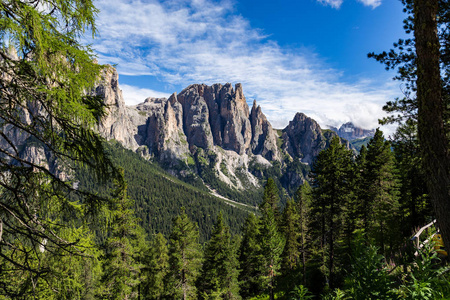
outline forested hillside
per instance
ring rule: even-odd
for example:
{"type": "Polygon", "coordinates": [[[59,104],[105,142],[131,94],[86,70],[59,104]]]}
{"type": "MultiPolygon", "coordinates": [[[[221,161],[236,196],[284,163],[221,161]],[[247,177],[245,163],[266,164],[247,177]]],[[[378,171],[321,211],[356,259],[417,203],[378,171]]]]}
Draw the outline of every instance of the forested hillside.
{"type": "MultiPolygon", "coordinates": [[[[200,241],[206,241],[210,236],[214,220],[218,213],[222,211],[224,219],[230,224],[231,233],[235,234],[239,233],[246,217],[249,212],[257,213],[257,207],[244,205],[231,202],[212,196],[203,184],[198,188],[186,183],[167,173],[157,165],[150,162],[134,152],[124,148],[118,142],[110,142],[106,147],[115,165],[123,169],[126,182],[128,195],[134,202],[134,210],[141,226],[149,237],[160,232],[168,237],[172,224],[172,220],[180,213],[183,208],[191,220],[198,224],[200,233],[200,241]]],[[[92,185],[92,178],[85,173],[79,171],[80,188],[87,186],[91,191],[99,190],[99,186],[92,185]]]]}

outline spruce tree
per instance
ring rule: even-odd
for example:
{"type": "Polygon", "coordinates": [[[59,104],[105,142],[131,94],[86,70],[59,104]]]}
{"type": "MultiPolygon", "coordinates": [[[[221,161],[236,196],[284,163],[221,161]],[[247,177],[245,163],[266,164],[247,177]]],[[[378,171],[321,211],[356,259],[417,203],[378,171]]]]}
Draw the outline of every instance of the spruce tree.
{"type": "Polygon", "coordinates": [[[299,274],[300,276],[299,269],[301,264],[300,260],[301,256],[301,229],[300,218],[297,205],[292,198],[287,201],[287,202],[282,215],[282,232],[284,236],[285,244],[281,257],[281,266],[280,270],[282,279],[278,281],[283,290],[292,290],[300,279],[299,274]]]}
{"type": "Polygon", "coordinates": [[[264,191],[263,200],[259,207],[261,211],[267,210],[270,207],[275,213],[277,217],[279,213],[278,208],[279,200],[280,200],[278,187],[276,185],[273,179],[269,178],[265,186],[264,191]]]}
{"type": "Polygon", "coordinates": [[[387,250],[392,248],[399,236],[399,222],[400,218],[399,214],[398,191],[398,181],[396,177],[395,160],[389,142],[384,140],[383,133],[377,128],[375,135],[369,143],[366,158],[366,166],[362,182],[365,184],[359,188],[365,190],[365,203],[363,208],[365,212],[365,229],[369,237],[374,238],[377,245],[386,254],[387,250]]]}
{"type": "Polygon", "coordinates": [[[213,295],[221,299],[240,299],[238,280],[238,262],[236,249],[231,239],[229,228],[224,223],[222,213],[219,213],[216,223],[215,223],[211,237],[206,246],[204,254],[204,260],[200,276],[198,282],[198,288],[200,299],[209,299],[213,295]]]}
{"type": "Polygon", "coordinates": [[[353,192],[353,185],[354,169],[352,157],[352,151],[347,149],[340,141],[338,137],[334,137],[331,142],[329,148],[321,151],[313,165],[311,176],[313,180],[313,190],[314,200],[312,204],[312,225],[315,229],[313,239],[320,241],[320,247],[322,251],[322,266],[328,279],[330,287],[334,287],[335,283],[335,275],[340,262],[337,256],[338,241],[342,236],[345,213],[345,208],[353,192]]]}
{"type": "Polygon", "coordinates": [[[139,295],[139,288],[141,281],[141,270],[142,266],[140,262],[141,251],[145,244],[143,230],[139,226],[136,218],[132,209],[133,201],[127,197],[125,189],[120,195],[117,204],[109,231],[110,235],[105,242],[104,249],[105,254],[102,263],[103,275],[101,279],[102,289],[99,296],[106,299],[137,299],[139,295]]]}
{"type": "Polygon", "coordinates": [[[398,127],[393,137],[392,147],[394,151],[395,159],[399,177],[400,185],[400,195],[399,201],[401,209],[401,222],[403,236],[411,235],[411,228],[417,228],[423,226],[426,222],[432,218],[433,213],[426,183],[423,179],[426,175],[422,165],[420,154],[419,144],[417,138],[417,129],[414,122],[408,121],[398,127]]]}
{"type": "Polygon", "coordinates": [[[309,233],[308,227],[309,223],[309,218],[310,210],[312,199],[312,191],[311,187],[306,180],[297,190],[295,194],[295,201],[297,206],[298,220],[300,238],[299,245],[301,257],[302,271],[302,275],[303,285],[307,284],[306,283],[306,267],[307,253],[309,233]]]}
{"type": "Polygon", "coordinates": [[[252,213],[250,213],[245,222],[242,231],[243,236],[240,247],[239,252],[240,272],[238,277],[240,286],[241,294],[245,299],[260,294],[264,288],[261,279],[262,273],[263,271],[261,262],[262,262],[261,246],[259,242],[260,230],[259,218],[252,213]]]}
{"type": "MultiPolygon", "coordinates": [[[[284,239],[279,229],[275,211],[268,201],[264,201],[261,209],[262,213],[259,240],[262,264],[262,281],[267,287],[269,294],[269,299],[274,300],[275,278],[281,266],[281,256],[284,246],[284,239]]],[[[266,185],[267,190],[272,190],[272,186],[266,185]]]]}
{"type": "Polygon", "coordinates": [[[169,258],[167,241],[161,233],[158,233],[154,238],[149,247],[147,256],[145,256],[144,266],[142,272],[146,280],[142,284],[141,294],[143,295],[143,299],[159,300],[164,298],[164,279],[168,271],[168,262],[169,258]]]}
{"type": "Polygon", "coordinates": [[[197,290],[195,284],[198,277],[201,265],[202,255],[199,242],[199,232],[197,226],[192,223],[183,209],[182,213],[174,219],[172,230],[169,241],[169,269],[165,279],[166,296],[172,299],[182,299],[184,300],[197,298],[197,290]]]}

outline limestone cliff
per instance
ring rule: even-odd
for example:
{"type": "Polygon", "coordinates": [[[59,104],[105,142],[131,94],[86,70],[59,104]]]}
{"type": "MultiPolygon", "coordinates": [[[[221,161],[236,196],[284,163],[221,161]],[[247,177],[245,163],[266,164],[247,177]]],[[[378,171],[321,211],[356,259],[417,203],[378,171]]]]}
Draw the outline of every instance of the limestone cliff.
{"type": "Polygon", "coordinates": [[[259,106],[254,102],[250,111],[241,84],[214,84],[210,86],[203,84],[192,84],[178,94],[174,93],[168,98],[147,98],[144,102],[134,106],[126,106],[118,84],[118,74],[114,68],[109,67],[104,72],[96,88],[92,93],[103,97],[109,114],[99,122],[99,132],[107,139],[115,139],[125,147],[139,152],[144,156],[159,162],[176,173],[186,168],[202,176],[215,176],[232,188],[241,189],[259,185],[258,177],[264,176],[264,169],[270,169],[274,164],[289,174],[289,185],[299,185],[304,179],[305,174],[295,174],[301,167],[291,167],[297,163],[310,164],[320,151],[326,147],[334,133],[324,134],[317,122],[299,112],[283,131],[281,136],[274,130],[259,106]],[[209,171],[204,173],[206,167],[209,171]]]}

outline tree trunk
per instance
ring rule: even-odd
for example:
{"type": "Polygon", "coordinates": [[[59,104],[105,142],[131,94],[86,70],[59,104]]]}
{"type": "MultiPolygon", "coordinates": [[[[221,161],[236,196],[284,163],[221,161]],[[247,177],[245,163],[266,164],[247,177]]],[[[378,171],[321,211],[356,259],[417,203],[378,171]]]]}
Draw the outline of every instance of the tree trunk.
{"type": "Polygon", "coordinates": [[[419,139],[422,150],[423,163],[427,176],[427,183],[440,230],[445,244],[450,246],[450,199],[449,190],[450,184],[448,143],[444,129],[442,91],[439,57],[440,44],[437,34],[437,22],[436,17],[438,10],[438,0],[414,0],[415,27],[414,32],[416,45],[417,63],[417,88],[418,110],[418,123],[419,139]]]}

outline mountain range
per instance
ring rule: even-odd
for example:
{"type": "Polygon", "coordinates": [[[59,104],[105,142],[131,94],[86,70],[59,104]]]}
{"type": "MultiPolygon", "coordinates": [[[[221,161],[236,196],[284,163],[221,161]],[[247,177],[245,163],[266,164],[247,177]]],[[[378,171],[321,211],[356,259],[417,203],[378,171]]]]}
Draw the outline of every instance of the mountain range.
{"type": "Polygon", "coordinates": [[[245,192],[260,189],[262,181],[270,176],[278,177],[278,183],[290,193],[306,180],[310,165],[321,150],[325,149],[333,137],[344,133],[348,137],[355,138],[372,133],[358,128],[349,123],[344,125],[338,130],[323,130],[316,121],[299,112],[283,130],[274,129],[256,102],[250,108],[245,97],[242,85],[238,83],[233,87],[230,83],[213,85],[197,84],[190,85],[179,93],[174,93],[168,98],[147,98],[144,102],[134,106],[126,106],[119,85],[117,71],[112,67],[107,67],[92,94],[102,96],[109,112],[107,116],[100,120],[98,130],[108,140],[114,139],[128,149],[135,151],[145,158],[158,163],[171,173],[182,179],[193,178],[201,181],[211,188],[226,194],[229,189],[245,192]]]}

